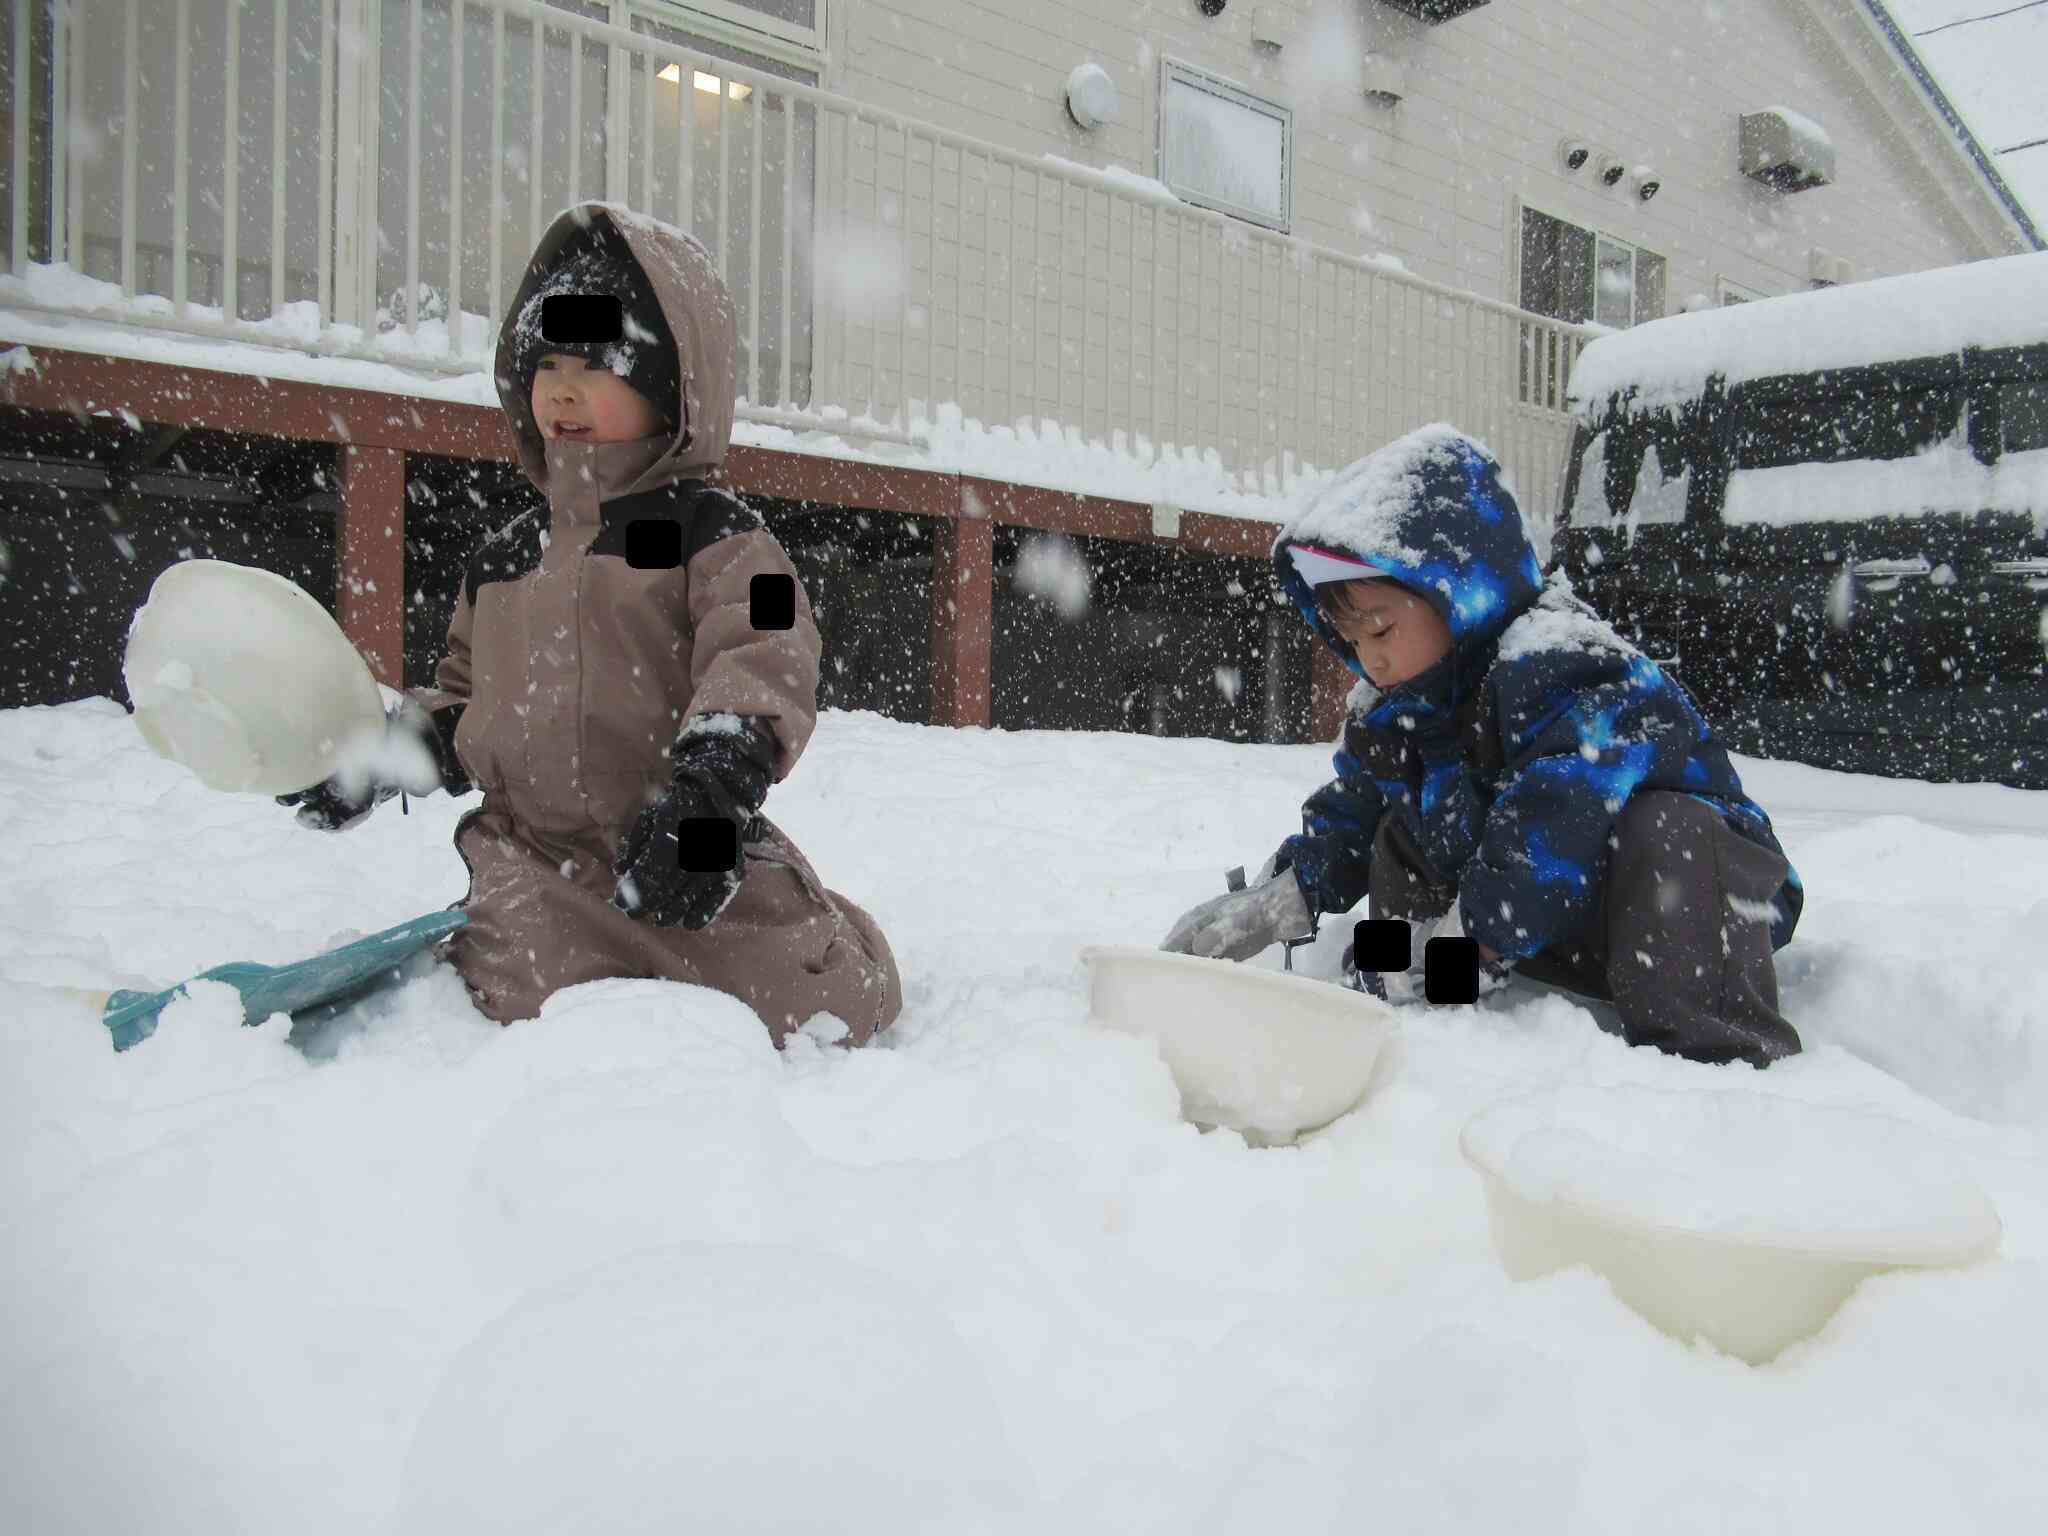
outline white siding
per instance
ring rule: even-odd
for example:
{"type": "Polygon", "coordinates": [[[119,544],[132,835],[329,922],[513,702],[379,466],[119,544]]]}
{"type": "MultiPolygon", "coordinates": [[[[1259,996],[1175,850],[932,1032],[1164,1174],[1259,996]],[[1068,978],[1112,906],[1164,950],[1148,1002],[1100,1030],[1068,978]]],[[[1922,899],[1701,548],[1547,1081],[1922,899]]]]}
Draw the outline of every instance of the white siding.
{"type": "Polygon", "coordinates": [[[1519,199],[1668,256],[1670,306],[1726,278],[1769,294],[1804,289],[1812,246],[1849,258],[1861,276],[1887,275],[2004,253],[1968,225],[1913,156],[1917,133],[1897,126],[1922,111],[1909,78],[1893,66],[1877,74],[1889,102],[1863,86],[1836,38],[1854,38],[1853,19],[1837,13],[1824,26],[1801,0],[1501,0],[1447,24],[1426,28],[1371,0],[1239,0],[1210,20],[1189,0],[1040,0],[1026,8],[995,0],[837,0],[831,88],[1015,150],[1156,174],[1158,55],[1167,53],[1295,110],[1294,235],[1351,254],[1392,253],[1419,275],[1513,302],[1519,199]],[[1779,103],[1823,122],[1839,150],[1838,184],[1785,197],[1742,177],[1736,165],[1737,115],[1779,103]],[[1664,187],[1652,204],[1563,171],[1556,145],[1569,135],[1659,169],[1664,187]],[[1068,70],[1086,59],[1107,69],[1123,94],[1123,121],[1088,134],[1066,118],[1060,91],[1068,70]],[[1410,94],[1395,108],[1372,105],[1346,67],[1368,45],[1408,58],[1410,94]],[[1291,15],[1292,45],[1276,55],[1251,43],[1252,11],[1291,15]]]}

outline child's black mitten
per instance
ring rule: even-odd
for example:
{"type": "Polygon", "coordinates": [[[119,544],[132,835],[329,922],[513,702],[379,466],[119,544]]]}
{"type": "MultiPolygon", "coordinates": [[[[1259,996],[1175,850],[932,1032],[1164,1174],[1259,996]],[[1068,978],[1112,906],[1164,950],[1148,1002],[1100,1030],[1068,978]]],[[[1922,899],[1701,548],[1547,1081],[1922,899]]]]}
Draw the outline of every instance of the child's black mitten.
{"type": "Polygon", "coordinates": [[[671,788],[642,810],[622,843],[612,868],[619,879],[611,904],[635,919],[663,927],[680,926],[695,932],[711,925],[739,891],[746,863],[743,849],[772,779],[769,740],[760,726],[731,715],[699,716],[686,726],[674,749],[671,788]]]}
{"type": "Polygon", "coordinates": [[[305,790],[275,797],[280,805],[297,807],[296,822],[311,830],[332,832],[351,829],[367,818],[376,805],[400,793],[400,786],[365,782],[357,795],[352,796],[343,788],[340,775],[305,790]]]}
{"type": "Polygon", "coordinates": [[[438,786],[459,794],[470,787],[452,752],[453,721],[459,720],[460,704],[433,715],[408,698],[387,710],[385,736],[371,764],[336,773],[324,782],[301,791],[274,797],[278,804],[297,807],[297,822],[308,829],[329,832],[351,829],[367,818],[377,805],[402,793],[425,794],[438,786]]]}

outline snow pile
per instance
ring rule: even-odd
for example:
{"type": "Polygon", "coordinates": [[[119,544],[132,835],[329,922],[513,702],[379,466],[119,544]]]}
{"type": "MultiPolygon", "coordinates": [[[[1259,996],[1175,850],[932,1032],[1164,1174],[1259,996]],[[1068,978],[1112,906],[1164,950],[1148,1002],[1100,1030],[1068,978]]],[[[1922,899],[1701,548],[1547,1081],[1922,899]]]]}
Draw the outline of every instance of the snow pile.
{"type": "MultiPolygon", "coordinates": [[[[918,468],[1276,523],[1292,513],[1297,497],[1317,490],[1333,471],[1288,453],[1230,470],[1213,447],[1161,443],[1120,430],[1092,438],[1077,426],[1033,415],[1004,424],[967,416],[955,402],[910,401],[907,427],[830,405],[815,410],[816,427],[749,419],[742,399],[733,442],[840,461],[918,468]]],[[[445,325],[423,322],[415,338],[399,330],[366,340],[356,327],[319,327],[315,305],[297,303],[276,319],[228,326],[232,339],[176,332],[170,302],[150,295],[124,301],[119,288],[60,267],[31,264],[25,278],[0,274],[0,336],[26,343],[3,354],[7,371],[33,370],[35,346],[251,376],[499,408],[498,393],[488,368],[458,373],[461,356],[484,357],[496,341],[496,322],[465,312],[463,352],[450,351],[445,325]],[[372,347],[383,361],[332,354],[358,345],[372,347]]],[[[217,326],[221,314],[192,306],[197,323],[217,326]]]]}
{"type": "Polygon", "coordinates": [[[1582,352],[1569,381],[1572,402],[1582,410],[1599,410],[1613,393],[1634,388],[1641,408],[1679,403],[1698,394],[1712,374],[1731,383],[1821,369],[1956,353],[1967,347],[2010,347],[2048,342],[2048,251],[2001,258],[1660,319],[1595,340],[1582,352]]]}
{"type": "MultiPolygon", "coordinates": [[[[1267,1151],[1183,1124],[1156,1048],[1088,1022],[1083,945],[1154,945],[1176,917],[1298,829],[1299,801],[1328,776],[1328,747],[933,729],[826,711],[805,761],[769,803],[827,880],[875,913],[903,965],[907,1009],[883,1047],[846,1055],[803,1040],[778,1057],[740,1004],[690,986],[621,978],[570,989],[509,1030],[484,1021],[444,965],[292,1045],[283,1019],[243,1029],[228,988],[198,985],[140,1048],[116,1057],[79,987],[161,986],[233,957],[276,963],[460,899],[467,880],[449,833],[475,797],[392,803],[345,835],[306,833],[267,798],[216,795],[149,754],[115,704],[0,712],[0,1219],[10,1270],[0,1294],[0,1478],[10,1532],[544,1532],[664,1528],[1017,1532],[1855,1530],[1862,1536],[2042,1529],[2048,1369],[2048,797],[1993,787],[1905,785],[1745,761],[1810,890],[1800,936],[1780,960],[1784,1004],[1810,1049],[1760,1075],[1628,1050],[1568,999],[1507,993],[1407,1023],[1365,1105],[1300,1147],[1267,1151]],[[1504,1097],[1570,1085],[1777,1098],[1889,1114],[1940,1140],[1990,1194],[2007,1231],[1998,1256],[1972,1267],[1870,1280],[1816,1337],[1757,1370],[1656,1333],[1583,1269],[1516,1285],[1494,1259],[1479,1181],[1456,1151],[1460,1127],[1504,1097]]],[[[1330,921],[1295,969],[1333,977],[1349,924],[1330,921]]],[[[1888,1197],[1873,1178],[1843,1191],[1859,1210],[1888,1197]]]]}

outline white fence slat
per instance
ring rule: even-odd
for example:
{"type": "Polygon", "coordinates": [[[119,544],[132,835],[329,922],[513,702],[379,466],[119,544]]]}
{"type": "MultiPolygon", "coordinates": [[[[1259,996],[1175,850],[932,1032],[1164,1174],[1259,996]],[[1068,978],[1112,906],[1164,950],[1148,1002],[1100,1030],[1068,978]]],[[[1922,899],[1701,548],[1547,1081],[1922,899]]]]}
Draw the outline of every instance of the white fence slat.
{"type": "Polygon", "coordinates": [[[730,98],[729,79],[722,73],[718,76],[717,105],[718,167],[718,230],[717,271],[729,286],[731,281],[730,264],[731,231],[730,224],[730,142],[728,105],[730,98]]]}
{"type": "Polygon", "coordinates": [[[504,50],[504,11],[493,7],[492,18],[492,90],[490,140],[489,291],[488,319],[494,326],[501,316],[504,299],[502,285],[503,167],[503,122],[505,97],[504,50]]]}
{"type": "Polygon", "coordinates": [[[181,320],[185,319],[188,299],[188,249],[190,66],[190,27],[189,0],[176,0],[173,90],[174,94],[173,168],[172,297],[174,314],[181,320]]]}
{"type": "MultiPolygon", "coordinates": [[[[84,209],[85,147],[82,136],[66,133],[67,153],[56,157],[58,165],[68,165],[64,190],[67,210],[65,232],[69,253],[69,263],[74,271],[83,273],[87,267],[84,209]]],[[[75,6],[65,14],[62,33],[70,85],[66,99],[59,103],[58,122],[70,123],[70,110],[84,102],[86,89],[85,57],[86,42],[79,14],[75,6]]]]}
{"type": "Polygon", "coordinates": [[[796,295],[794,268],[792,262],[796,172],[795,137],[796,101],[785,93],[781,98],[783,121],[781,255],[780,353],[779,358],[780,373],[777,403],[784,410],[795,409],[792,391],[792,316],[796,295]]]}
{"type": "MultiPolygon", "coordinates": [[[[936,358],[940,286],[939,275],[940,176],[942,153],[939,140],[933,135],[930,141],[929,194],[927,200],[927,251],[928,293],[925,311],[925,372],[923,402],[927,419],[935,422],[938,372],[936,358]]],[[[906,388],[906,423],[908,419],[908,392],[906,388]]],[[[908,341],[906,336],[906,367],[908,341]]]]}
{"type": "Polygon", "coordinates": [[[766,165],[763,149],[762,118],[766,100],[765,93],[756,88],[748,97],[751,144],[749,250],[751,269],[748,296],[748,344],[749,358],[747,400],[754,405],[762,405],[759,339],[761,306],[764,292],[761,230],[762,186],[766,165]]]}
{"type": "Polygon", "coordinates": [[[316,220],[316,300],[323,319],[331,319],[336,311],[333,262],[334,237],[333,210],[337,165],[334,122],[337,57],[337,23],[332,0],[318,0],[320,20],[319,140],[319,178],[316,220]]]}
{"type": "MultiPolygon", "coordinates": [[[[568,153],[568,203],[574,205],[582,200],[583,190],[581,166],[584,129],[583,90],[585,37],[579,32],[570,29],[567,34],[569,65],[570,105],[567,123],[568,153]]],[[[535,81],[536,102],[540,97],[540,76],[535,81]]],[[[538,228],[535,232],[536,244],[539,233],[538,228]]]]}
{"type": "MultiPolygon", "coordinates": [[[[541,190],[545,160],[542,132],[542,95],[544,76],[544,21],[540,15],[533,14],[529,16],[530,44],[529,104],[530,110],[529,136],[527,150],[528,211],[525,250],[529,253],[537,246],[540,234],[541,190]]],[[[518,281],[524,281],[523,264],[518,281]]]]}
{"type": "MultiPolygon", "coordinates": [[[[407,225],[405,233],[404,326],[409,337],[417,334],[420,257],[419,245],[420,127],[421,108],[420,69],[422,14],[423,0],[406,0],[408,16],[407,83],[406,100],[408,153],[405,174],[407,225]]],[[[374,266],[376,258],[374,248],[365,259],[374,266]]]]}
{"type": "Polygon", "coordinates": [[[272,196],[271,201],[269,268],[271,276],[270,316],[281,315],[285,304],[285,234],[286,142],[284,130],[288,112],[286,49],[290,0],[275,0],[273,7],[273,39],[271,117],[273,127],[270,183],[272,196]]]}
{"type": "Polygon", "coordinates": [[[224,319],[232,323],[238,316],[237,238],[239,219],[239,147],[237,130],[240,100],[240,34],[241,0],[226,0],[226,40],[224,54],[226,87],[224,93],[222,267],[220,299],[224,319]]]}
{"type": "Polygon", "coordinates": [[[28,265],[28,235],[30,218],[29,187],[30,106],[32,94],[25,84],[33,76],[30,61],[31,33],[31,7],[22,0],[14,4],[13,60],[15,83],[13,91],[12,222],[10,271],[21,274],[28,265]]]}
{"type": "Polygon", "coordinates": [[[452,0],[450,19],[450,50],[451,54],[449,152],[449,261],[446,303],[446,339],[443,351],[452,357],[461,353],[463,217],[464,151],[464,66],[465,0],[452,0]]]}
{"type": "Polygon", "coordinates": [[[690,94],[694,89],[693,68],[687,63],[679,67],[678,144],[678,189],[677,226],[694,235],[696,228],[695,218],[694,141],[694,97],[690,94]]]}

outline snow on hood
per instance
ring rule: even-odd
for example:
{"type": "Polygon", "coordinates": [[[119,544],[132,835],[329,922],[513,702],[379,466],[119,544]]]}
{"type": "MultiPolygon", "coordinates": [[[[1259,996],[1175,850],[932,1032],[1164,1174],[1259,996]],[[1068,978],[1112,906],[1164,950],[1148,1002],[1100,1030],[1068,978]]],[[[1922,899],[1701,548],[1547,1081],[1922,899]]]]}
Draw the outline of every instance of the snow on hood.
{"type": "Polygon", "coordinates": [[[1490,644],[1515,616],[1531,606],[1544,584],[1526,520],[1498,462],[1484,445],[1450,426],[1437,423],[1411,433],[1346,467],[1282,528],[1272,550],[1276,577],[1307,623],[1356,675],[1364,676],[1354,650],[1320,615],[1311,589],[1332,580],[1388,576],[1428,601],[1450,628],[1456,654],[1468,655],[1490,644]]]}

